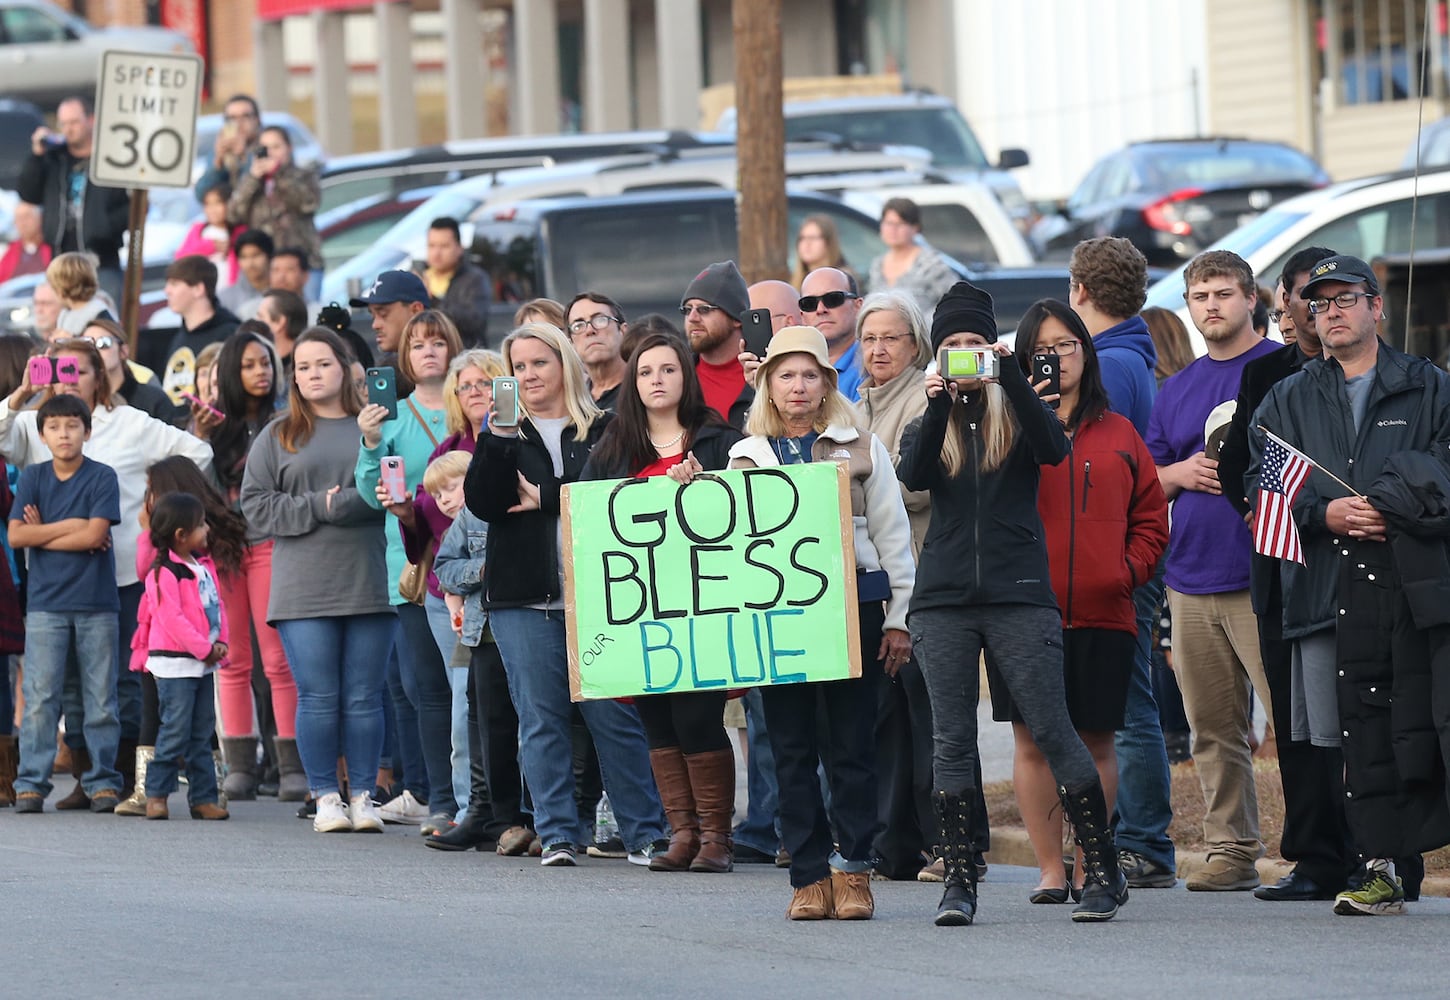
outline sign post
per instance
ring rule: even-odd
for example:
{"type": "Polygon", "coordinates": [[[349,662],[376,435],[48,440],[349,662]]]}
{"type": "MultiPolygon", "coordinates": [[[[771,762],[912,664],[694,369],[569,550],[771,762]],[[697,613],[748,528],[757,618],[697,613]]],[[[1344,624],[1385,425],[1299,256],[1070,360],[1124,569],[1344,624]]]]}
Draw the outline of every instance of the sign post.
{"type": "Polygon", "coordinates": [[[668,477],[569,484],[561,503],[571,698],[581,700],[844,679],[860,676],[861,666],[853,534],[847,471],[834,461],[703,474],[683,488],[668,477]]]}
{"type": "Polygon", "coordinates": [[[148,187],[190,187],[194,156],[196,120],[200,104],[203,76],[203,61],[196,55],[168,55],[108,50],[102,53],[95,103],[94,141],[88,174],[90,182],[102,186],[131,189],[128,260],[121,313],[134,356],[137,350],[139,297],[148,187]]]}

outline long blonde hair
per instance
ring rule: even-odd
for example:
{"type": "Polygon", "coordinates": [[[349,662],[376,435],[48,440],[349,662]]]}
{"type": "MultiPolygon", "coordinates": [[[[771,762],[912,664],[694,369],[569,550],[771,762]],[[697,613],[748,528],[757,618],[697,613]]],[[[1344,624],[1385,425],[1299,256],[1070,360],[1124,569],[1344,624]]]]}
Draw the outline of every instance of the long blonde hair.
{"type": "Polygon", "coordinates": [[[458,397],[457,389],[459,376],[466,367],[477,367],[489,380],[507,374],[502,355],[495,351],[478,348],[466,350],[454,357],[450,363],[443,387],[447,431],[451,435],[464,431],[469,425],[458,397]]]}
{"type": "MultiPolygon", "coordinates": [[[[984,444],[978,465],[981,472],[995,471],[1006,461],[1015,443],[1016,425],[1003,391],[997,383],[986,383],[982,388],[985,409],[978,430],[984,444]]],[[[941,457],[942,464],[948,475],[954,478],[964,470],[966,455],[965,439],[969,431],[966,407],[954,403],[951,409],[941,457]]]]}
{"type": "MultiPolygon", "coordinates": [[[[586,441],[593,423],[603,412],[592,399],[582,363],[560,329],[554,325],[543,323],[529,323],[515,329],[503,340],[502,351],[506,370],[512,374],[514,367],[511,354],[512,344],[521,339],[535,339],[544,343],[559,359],[563,372],[563,387],[565,408],[574,427],[576,441],[586,441]]],[[[520,397],[520,406],[527,414],[527,408],[520,397]]]]}
{"type": "MultiPolygon", "coordinates": [[[[756,377],[756,396],[749,410],[744,430],[749,436],[781,437],[786,435],[787,427],[777,408],[769,396],[769,379],[774,367],[782,359],[801,352],[773,356],[760,364],[756,377]]],[[[833,425],[859,427],[859,416],[853,404],[836,389],[838,374],[834,368],[816,365],[830,386],[812,428],[818,433],[833,425]]]]}

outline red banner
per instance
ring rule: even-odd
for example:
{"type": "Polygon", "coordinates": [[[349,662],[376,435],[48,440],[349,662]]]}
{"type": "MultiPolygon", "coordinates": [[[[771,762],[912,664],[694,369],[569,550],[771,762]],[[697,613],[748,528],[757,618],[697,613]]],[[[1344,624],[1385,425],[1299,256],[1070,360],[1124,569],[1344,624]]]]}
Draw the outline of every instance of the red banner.
{"type": "Polygon", "coordinates": [[[210,65],[207,12],[204,0],[161,0],[161,24],[186,36],[191,41],[196,53],[203,59],[204,77],[203,100],[209,95],[209,73],[205,72],[210,65]]]}
{"type": "Polygon", "coordinates": [[[257,17],[263,20],[274,20],[289,16],[303,15],[318,11],[338,11],[370,9],[374,6],[371,0],[257,0],[257,17]]]}

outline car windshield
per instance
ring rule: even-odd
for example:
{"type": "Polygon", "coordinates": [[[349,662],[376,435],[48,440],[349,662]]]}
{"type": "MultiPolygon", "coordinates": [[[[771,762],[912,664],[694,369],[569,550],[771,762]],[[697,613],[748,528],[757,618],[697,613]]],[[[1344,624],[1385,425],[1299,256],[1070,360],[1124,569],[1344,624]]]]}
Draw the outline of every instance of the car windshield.
{"type": "MultiPolygon", "coordinates": [[[[1271,209],[1247,224],[1235,230],[1209,248],[1217,250],[1229,250],[1247,259],[1280,233],[1304,218],[1309,213],[1271,209]]],[[[1185,287],[1183,273],[1187,266],[1186,262],[1148,288],[1145,306],[1155,306],[1175,310],[1182,306],[1185,287]]]]}
{"type": "Polygon", "coordinates": [[[451,190],[443,191],[423,202],[399,220],[363,252],[328,272],[323,284],[321,302],[343,302],[349,297],[347,289],[351,279],[356,279],[365,286],[373,281],[381,271],[396,269],[411,258],[420,258],[425,248],[427,230],[432,220],[444,216],[464,219],[481,204],[479,198],[451,190]]]}
{"type": "Polygon", "coordinates": [[[812,133],[829,133],[840,136],[844,141],[887,145],[892,144],[916,146],[930,150],[935,166],[949,168],[989,169],[990,165],[970,127],[954,107],[929,107],[925,108],[884,109],[854,112],[840,111],[786,117],[786,136],[790,141],[812,133]]]}
{"type": "Polygon", "coordinates": [[[1150,190],[1170,191],[1184,188],[1226,186],[1240,184],[1316,184],[1323,181],[1323,174],[1315,162],[1297,151],[1283,146],[1237,143],[1222,143],[1156,147],[1145,151],[1141,159],[1146,187],[1150,190]]]}

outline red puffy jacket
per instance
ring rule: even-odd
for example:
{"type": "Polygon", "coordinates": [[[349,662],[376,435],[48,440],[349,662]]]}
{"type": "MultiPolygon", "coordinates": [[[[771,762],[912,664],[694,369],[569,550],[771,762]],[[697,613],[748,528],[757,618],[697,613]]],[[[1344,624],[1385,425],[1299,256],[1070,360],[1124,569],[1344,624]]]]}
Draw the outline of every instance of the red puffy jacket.
{"type": "Polygon", "coordinates": [[[1042,466],[1038,502],[1039,513],[1045,530],[1052,586],[1067,628],[1094,628],[1137,633],[1132,591],[1151,577],[1169,539],[1167,505],[1152,457],[1130,421],[1116,414],[1108,413],[1080,426],[1072,439],[1068,459],[1055,466],[1042,466]]]}

